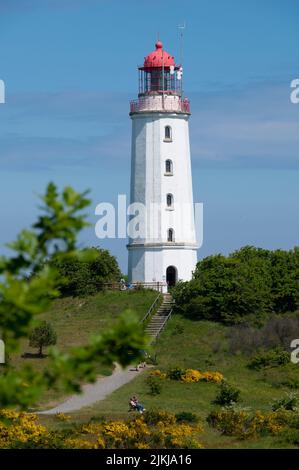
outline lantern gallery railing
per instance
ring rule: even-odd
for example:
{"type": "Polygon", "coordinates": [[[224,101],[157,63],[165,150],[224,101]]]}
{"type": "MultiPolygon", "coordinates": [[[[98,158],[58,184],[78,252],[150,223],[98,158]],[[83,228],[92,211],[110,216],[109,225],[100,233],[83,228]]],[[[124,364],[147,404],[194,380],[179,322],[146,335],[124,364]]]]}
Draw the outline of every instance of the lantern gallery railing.
{"type": "Polygon", "coordinates": [[[139,112],[156,111],[164,111],[168,112],[170,111],[182,113],[186,113],[190,114],[190,101],[186,98],[182,99],[181,97],[174,95],[160,95],[151,95],[140,97],[136,100],[130,101],[130,112],[131,114],[139,112]]]}

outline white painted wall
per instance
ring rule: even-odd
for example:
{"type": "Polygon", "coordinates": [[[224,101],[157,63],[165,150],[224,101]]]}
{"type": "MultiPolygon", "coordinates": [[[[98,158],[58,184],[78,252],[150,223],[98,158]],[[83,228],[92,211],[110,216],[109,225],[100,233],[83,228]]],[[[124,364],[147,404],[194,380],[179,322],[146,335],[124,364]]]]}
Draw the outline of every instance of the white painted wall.
{"type": "Polygon", "coordinates": [[[196,265],[196,239],[194,223],[192,183],[188,124],[189,114],[156,111],[156,103],[151,112],[147,111],[132,114],[131,198],[131,202],[142,202],[146,207],[146,233],[144,239],[129,239],[129,279],[134,282],[140,281],[149,282],[162,282],[168,266],[175,266],[178,273],[178,279],[189,280],[196,265]],[[165,176],[165,163],[166,159],[171,159],[173,164],[173,176],[165,176]],[[164,141],[166,125],[172,126],[172,142],[164,141]],[[168,193],[173,194],[174,200],[173,210],[167,209],[166,198],[168,193]],[[175,237],[174,243],[167,243],[167,232],[169,228],[173,228],[175,237]]]}

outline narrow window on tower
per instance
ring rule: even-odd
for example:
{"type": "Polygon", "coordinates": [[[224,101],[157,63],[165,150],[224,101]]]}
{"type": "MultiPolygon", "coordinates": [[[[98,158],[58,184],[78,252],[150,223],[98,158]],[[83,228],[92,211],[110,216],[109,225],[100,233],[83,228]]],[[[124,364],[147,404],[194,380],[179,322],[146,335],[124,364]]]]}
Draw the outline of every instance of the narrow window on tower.
{"type": "Polygon", "coordinates": [[[172,131],[171,127],[167,125],[166,127],[165,125],[165,130],[164,141],[171,142],[172,140],[172,131]]]}
{"type": "Polygon", "coordinates": [[[174,242],[174,232],[172,228],[168,229],[167,237],[167,241],[170,242],[174,242]]]}
{"type": "Polygon", "coordinates": [[[165,162],[165,173],[168,175],[172,175],[173,173],[173,165],[172,160],[168,159],[165,162]]]}
{"type": "Polygon", "coordinates": [[[173,195],[171,194],[167,194],[166,203],[167,201],[167,208],[173,208],[173,195]]]}

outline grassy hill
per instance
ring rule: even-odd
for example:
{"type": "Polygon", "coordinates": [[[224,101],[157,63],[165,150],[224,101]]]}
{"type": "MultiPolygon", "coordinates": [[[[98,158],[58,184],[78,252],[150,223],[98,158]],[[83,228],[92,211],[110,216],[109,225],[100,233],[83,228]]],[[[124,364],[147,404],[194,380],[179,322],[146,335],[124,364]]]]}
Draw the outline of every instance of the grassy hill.
{"type": "MultiPolygon", "coordinates": [[[[157,293],[149,290],[143,291],[105,291],[86,298],[73,298],[69,297],[55,300],[50,310],[40,315],[40,319],[50,322],[57,334],[57,347],[62,351],[66,351],[73,347],[84,345],[91,335],[99,333],[104,330],[115,322],[120,314],[127,309],[132,309],[141,319],[145,314],[157,296],[157,293]]],[[[21,352],[11,358],[13,364],[16,368],[22,363],[26,362],[38,370],[44,368],[47,363],[47,358],[42,358],[36,357],[36,349],[29,348],[28,341],[24,341],[21,352]]],[[[45,396],[41,404],[51,406],[62,400],[63,394],[58,391],[49,391],[45,396]]],[[[104,366],[99,365],[98,370],[99,375],[107,375],[111,373],[111,369],[104,366]]]]}
{"type": "MultiPolygon", "coordinates": [[[[202,371],[220,371],[229,383],[239,388],[241,392],[241,405],[254,410],[270,411],[273,400],[282,398],[286,392],[292,391],[287,386],[283,385],[288,377],[299,381],[299,366],[289,364],[257,371],[248,368],[248,357],[242,354],[234,354],[230,352],[228,335],[230,327],[207,321],[192,321],[174,314],[155,347],[159,370],[166,371],[175,366],[198,369],[202,371]]],[[[73,414],[70,424],[87,421],[98,418],[127,419],[129,415],[128,410],[128,400],[131,395],[137,394],[147,409],[161,409],[176,413],[185,411],[195,413],[204,425],[204,432],[201,440],[206,448],[261,448],[294,447],[294,445],[282,440],[279,436],[270,436],[240,440],[234,437],[222,435],[206,423],[206,418],[211,410],[216,408],[213,401],[219,388],[218,384],[201,382],[195,383],[184,383],[166,379],[162,383],[162,390],[160,394],[152,396],[146,383],[146,378],[150,371],[149,370],[115,392],[105,400],[73,414]]],[[[58,426],[54,417],[45,419],[49,426],[58,426]]]]}

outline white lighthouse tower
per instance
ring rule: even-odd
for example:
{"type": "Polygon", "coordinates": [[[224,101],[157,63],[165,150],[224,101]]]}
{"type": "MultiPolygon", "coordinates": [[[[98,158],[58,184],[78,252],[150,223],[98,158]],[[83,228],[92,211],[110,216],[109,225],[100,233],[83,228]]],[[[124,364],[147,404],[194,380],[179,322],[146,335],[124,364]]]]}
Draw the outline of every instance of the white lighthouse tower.
{"type": "Polygon", "coordinates": [[[197,248],[194,219],[192,182],[188,122],[190,115],[190,104],[188,99],[182,97],[182,67],[174,63],[174,57],[164,50],[162,43],[158,40],[155,50],[145,57],[144,64],[139,67],[139,90],[138,99],[130,102],[130,116],[132,120],[131,190],[131,203],[135,209],[132,213],[132,225],[135,217],[137,228],[136,235],[130,235],[128,247],[129,255],[128,271],[130,282],[157,283],[172,286],[179,280],[190,280],[197,261],[197,248]]]}

